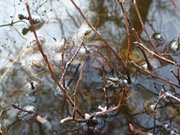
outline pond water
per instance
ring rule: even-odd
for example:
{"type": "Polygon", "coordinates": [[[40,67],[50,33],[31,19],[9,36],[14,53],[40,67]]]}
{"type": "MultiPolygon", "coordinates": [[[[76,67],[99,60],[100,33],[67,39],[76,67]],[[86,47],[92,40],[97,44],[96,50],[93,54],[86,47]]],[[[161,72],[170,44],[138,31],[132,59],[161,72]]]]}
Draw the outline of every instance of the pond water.
{"type": "MultiPolygon", "coordinates": [[[[89,115],[99,111],[98,106],[105,106],[110,108],[116,106],[119,100],[119,95],[125,87],[128,89],[125,102],[121,111],[108,113],[106,117],[94,117],[93,121],[83,122],[69,121],[62,123],[62,119],[67,117],[73,115],[74,108],[67,103],[63,92],[53,80],[49,71],[43,59],[36,46],[33,33],[30,31],[23,35],[23,30],[27,30],[30,26],[28,20],[20,20],[18,16],[21,15],[27,16],[27,12],[24,1],[20,0],[7,0],[5,1],[0,1],[1,10],[0,23],[0,34],[1,38],[0,45],[0,134],[5,135],[58,135],[62,134],[73,135],[91,135],[95,134],[102,135],[129,135],[131,132],[128,125],[131,123],[144,132],[150,132],[156,135],[168,135],[176,130],[176,135],[180,135],[180,89],[179,66],[174,64],[169,64],[161,59],[160,60],[146,52],[146,54],[153,68],[149,74],[142,72],[144,68],[141,69],[135,68],[133,64],[126,65],[132,82],[129,85],[127,75],[124,71],[124,68],[111,51],[104,47],[102,39],[93,32],[73,5],[70,0],[33,0],[29,1],[31,11],[33,18],[43,22],[41,28],[37,30],[37,35],[50,62],[53,66],[56,76],[60,80],[62,76],[63,68],[62,64],[72,58],[79,48],[82,38],[86,47],[81,47],[79,52],[66,72],[64,85],[68,87],[68,94],[72,95],[73,100],[73,91],[78,93],[74,100],[83,115],[89,115]],[[159,98],[163,92],[167,92],[170,96],[159,98]],[[158,109],[151,109],[155,104],[158,109]],[[168,129],[165,124],[169,125],[168,129]]],[[[131,1],[127,0],[124,4],[124,8],[128,11],[129,19],[143,42],[155,52],[177,63],[180,63],[180,47],[175,47],[180,45],[178,37],[180,32],[180,15],[174,6],[180,7],[180,1],[175,2],[164,0],[157,1],[153,0],[146,1],[142,0],[137,0],[137,4],[146,30],[144,31],[141,26],[133,5],[131,1]],[[147,31],[150,37],[155,33],[162,38],[151,38],[156,48],[151,48],[149,39],[145,32],[147,31]],[[171,47],[172,41],[177,41],[174,45],[175,49],[171,47]]],[[[110,43],[114,51],[126,61],[127,51],[127,41],[128,39],[124,23],[123,13],[120,6],[116,0],[74,0],[92,25],[101,33],[103,38],[110,43]]],[[[141,52],[136,47],[132,47],[132,52],[130,55],[130,61],[136,62],[141,67],[148,67],[141,52]]],[[[132,41],[137,40],[132,35],[132,41]]]]}

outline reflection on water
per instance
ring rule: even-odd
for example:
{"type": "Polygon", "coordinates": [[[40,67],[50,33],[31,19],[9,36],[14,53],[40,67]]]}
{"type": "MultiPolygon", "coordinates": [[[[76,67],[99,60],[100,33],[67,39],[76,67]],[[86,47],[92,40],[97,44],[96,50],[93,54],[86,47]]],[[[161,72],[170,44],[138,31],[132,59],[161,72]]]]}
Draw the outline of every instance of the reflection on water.
{"type": "MultiPolygon", "coordinates": [[[[121,113],[113,114],[106,118],[100,117],[95,120],[95,126],[89,126],[85,123],[78,123],[72,122],[60,124],[61,119],[72,114],[72,109],[66,102],[61,91],[55,84],[51,77],[48,70],[44,65],[45,64],[41,55],[35,46],[34,37],[30,31],[25,35],[22,34],[22,28],[28,28],[29,24],[26,20],[19,21],[18,16],[20,14],[27,15],[24,3],[20,0],[7,0],[0,2],[2,13],[0,20],[1,25],[12,23],[15,24],[0,27],[0,34],[1,38],[0,45],[0,131],[1,134],[1,128],[4,134],[13,135],[26,135],[31,134],[35,135],[84,134],[100,134],[125,135],[129,134],[128,122],[133,121],[148,131],[154,130],[154,116],[160,124],[164,122],[168,123],[170,118],[172,126],[178,129],[180,121],[179,114],[179,104],[168,108],[164,107],[160,108],[155,112],[146,108],[155,104],[158,99],[158,95],[160,91],[164,87],[169,90],[173,89],[176,93],[180,92],[178,87],[172,87],[168,84],[150,77],[141,73],[136,73],[136,70],[129,66],[133,83],[129,87],[126,104],[121,113]],[[27,110],[36,112],[22,114],[18,107],[27,110]],[[12,104],[17,107],[13,107],[12,104]]],[[[38,36],[42,39],[43,47],[48,57],[55,68],[56,74],[60,79],[62,70],[61,65],[63,49],[67,47],[65,57],[70,58],[76,51],[78,47],[69,45],[72,42],[79,44],[80,39],[84,39],[88,47],[80,52],[68,71],[66,80],[72,80],[64,83],[74,90],[77,79],[81,76],[79,68],[84,68],[83,78],[80,82],[78,93],[77,106],[85,113],[97,111],[98,105],[105,106],[106,102],[114,107],[117,103],[121,87],[119,84],[126,82],[126,78],[120,72],[122,67],[116,60],[112,54],[102,47],[100,47],[102,43],[99,39],[84,21],[70,1],[56,0],[31,0],[30,4],[33,16],[39,17],[45,21],[43,25],[37,32],[38,36]],[[97,55],[91,52],[94,55],[83,54],[87,50],[99,51],[105,56],[97,55]],[[105,101],[105,96],[103,88],[105,84],[109,84],[107,92],[109,100],[105,101]],[[104,59],[109,59],[109,65],[104,64],[104,59]],[[61,48],[66,40],[67,46],[61,48]],[[110,82],[104,82],[106,76],[110,82]],[[81,60],[82,55],[87,57],[81,60]],[[119,71],[115,74],[113,70],[119,71]],[[116,78],[122,78],[117,81],[116,78]]],[[[116,51],[120,49],[119,54],[124,57],[127,49],[127,38],[124,25],[123,15],[119,6],[115,0],[111,1],[105,0],[75,0],[90,21],[102,35],[106,39],[111,43],[116,51]]],[[[179,15],[174,9],[173,5],[167,1],[160,2],[155,0],[150,1],[137,0],[141,15],[147,30],[150,36],[155,32],[161,33],[163,37],[163,42],[153,41],[160,49],[168,52],[171,59],[179,62],[179,54],[178,49],[171,51],[168,43],[173,39],[177,40],[177,37],[180,30],[179,15]]],[[[171,72],[173,69],[175,72],[177,67],[164,64],[163,62],[148,56],[151,63],[155,62],[153,73],[159,75],[178,84],[177,78],[171,72]]],[[[125,2],[125,8],[129,13],[130,18],[134,26],[145,43],[150,44],[138,20],[130,0],[125,2]]],[[[132,54],[131,59],[138,62],[143,65],[145,62],[140,52],[134,49],[132,54]]],[[[167,106],[169,105],[162,101],[161,106],[167,106]]],[[[157,133],[161,134],[158,128],[157,133]]],[[[177,2],[178,7],[180,2],[177,2]]],[[[67,92],[72,93],[72,91],[67,92]]]]}

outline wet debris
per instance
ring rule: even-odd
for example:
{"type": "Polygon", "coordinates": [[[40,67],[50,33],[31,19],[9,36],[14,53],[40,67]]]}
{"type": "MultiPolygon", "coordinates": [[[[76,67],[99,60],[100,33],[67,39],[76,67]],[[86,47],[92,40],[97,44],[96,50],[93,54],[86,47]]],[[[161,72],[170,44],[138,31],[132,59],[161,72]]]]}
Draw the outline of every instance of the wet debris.
{"type": "Polygon", "coordinates": [[[46,117],[43,117],[39,115],[37,115],[36,118],[37,122],[38,122],[42,125],[48,130],[51,131],[52,129],[52,124],[48,121],[46,117]]]}
{"type": "Polygon", "coordinates": [[[171,50],[175,52],[179,51],[180,49],[180,43],[176,40],[172,40],[169,44],[171,50]]]}
{"type": "Polygon", "coordinates": [[[157,32],[156,32],[152,34],[151,39],[153,40],[153,44],[157,45],[156,46],[156,47],[163,46],[165,42],[165,40],[161,33],[157,32]]]}
{"type": "Polygon", "coordinates": [[[35,106],[31,105],[24,106],[23,108],[18,107],[17,105],[13,105],[13,107],[21,111],[18,113],[18,117],[19,119],[25,121],[23,120],[28,120],[32,118],[35,114],[36,110],[35,106]]]}

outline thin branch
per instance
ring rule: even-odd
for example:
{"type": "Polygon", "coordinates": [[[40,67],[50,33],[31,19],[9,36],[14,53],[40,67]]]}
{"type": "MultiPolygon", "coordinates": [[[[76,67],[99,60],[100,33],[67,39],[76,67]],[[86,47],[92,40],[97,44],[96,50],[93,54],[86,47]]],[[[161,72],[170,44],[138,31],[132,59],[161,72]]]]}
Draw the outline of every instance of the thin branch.
{"type": "Polygon", "coordinates": [[[123,60],[121,56],[118,54],[117,53],[106,40],[106,38],[105,40],[102,36],[95,28],[87,19],[81,10],[73,0],[70,0],[71,2],[78,11],[88,25],[96,34],[97,36],[101,38],[101,39],[104,43],[108,49],[112,50],[111,51],[121,63],[124,71],[126,74],[128,78],[128,83],[131,83],[130,75],[126,64],[123,60]]]}
{"type": "Polygon", "coordinates": [[[158,79],[164,82],[177,87],[178,88],[180,88],[180,85],[173,82],[169,80],[165,79],[162,77],[158,76],[154,74],[148,70],[145,69],[134,62],[131,61],[130,63],[135,67],[141,72],[143,72],[153,77],[154,78],[158,79]]]}
{"type": "Polygon", "coordinates": [[[138,6],[136,2],[136,0],[133,0],[133,4],[136,12],[139,20],[142,28],[146,34],[153,48],[155,47],[155,46],[152,41],[144,25],[144,23],[141,16],[138,6]]]}
{"type": "Polygon", "coordinates": [[[178,67],[180,67],[180,64],[176,63],[176,62],[171,60],[159,55],[148,48],[144,46],[146,45],[142,45],[144,44],[139,42],[133,42],[136,44],[141,48],[153,56],[157,58],[158,58],[158,59],[170,64],[174,65],[178,67]]]}
{"type": "MultiPolygon", "coordinates": [[[[29,5],[27,1],[25,2],[27,3],[25,3],[29,18],[29,22],[32,28],[32,31],[36,40],[38,48],[45,62],[48,67],[49,73],[50,71],[51,76],[54,81],[62,91],[64,94],[64,95],[69,103],[72,105],[70,106],[74,106],[74,102],[73,101],[66,91],[66,89],[59,81],[54,71],[52,66],[49,61],[45,53],[44,52],[40,42],[37,35],[36,31],[34,27],[34,23],[32,18],[29,5]]],[[[76,110],[78,114],[82,117],[83,117],[83,116],[80,111],[81,110],[76,110]]]]}
{"type": "Polygon", "coordinates": [[[75,58],[78,54],[83,44],[83,40],[80,45],[74,54],[70,59],[65,65],[65,67],[61,77],[60,82],[63,82],[65,75],[69,67],[75,58]]]}

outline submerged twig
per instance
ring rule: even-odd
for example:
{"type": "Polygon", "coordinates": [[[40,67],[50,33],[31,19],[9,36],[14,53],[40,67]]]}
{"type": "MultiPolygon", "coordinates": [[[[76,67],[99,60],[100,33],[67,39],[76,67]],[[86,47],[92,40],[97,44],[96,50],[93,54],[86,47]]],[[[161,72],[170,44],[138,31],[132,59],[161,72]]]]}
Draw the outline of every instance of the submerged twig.
{"type": "Polygon", "coordinates": [[[72,0],[70,0],[72,4],[73,4],[80,14],[91,29],[95,32],[97,36],[101,38],[102,42],[103,41],[107,48],[111,50],[111,51],[115,56],[121,63],[124,71],[127,76],[128,80],[128,83],[131,83],[130,73],[129,72],[126,64],[123,60],[121,56],[118,54],[117,53],[106,40],[106,38],[105,40],[102,36],[95,28],[87,19],[81,10],[76,3],[72,0]]]}
{"type": "Polygon", "coordinates": [[[175,61],[171,60],[159,55],[153,51],[146,47],[145,46],[143,43],[138,42],[134,42],[134,43],[144,50],[149,53],[153,56],[159,59],[160,60],[164,61],[165,62],[176,66],[180,68],[180,64],[176,63],[175,61]]]}
{"type": "Polygon", "coordinates": [[[135,8],[135,10],[137,14],[139,20],[142,28],[147,36],[153,48],[155,47],[155,46],[152,41],[146,29],[143,21],[138,7],[136,0],[133,0],[133,4],[135,8]]]}
{"type": "MultiPolygon", "coordinates": [[[[53,68],[48,59],[48,58],[44,52],[40,42],[37,35],[36,31],[34,27],[34,23],[32,18],[29,5],[27,1],[25,2],[27,3],[25,3],[29,18],[29,22],[32,28],[32,31],[36,40],[38,48],[45,62],[48,67],[49,73],[50,71],[51,76],[54,81],[63,92],[64,95],[67,100],[71,105],[72,106],[74,106],[74,103],[72,99],[68,94],[66,91],[66,89],[63,85],[63,84],[60,83],[55,73],[53,68]]],[[[76,109],[78,110],[76,110],[78,114],[82,117],[83,117],[83,116],[80,111],[81,110],[76,109]]]]}
{"type": "Polygon", "coordinates": [[[61,120],[61,124],[62,123],[69,121],[75,121],[81,123],[83,122],[84,123],[88,122],[89,120],[93,120],[93,118],[101,117],[106,116],[107,116],[111,113],[116,112],[120,112],[122,107],[123,107],[123,104],[127,96],[128,87],[127,89],[126,85],[122,90],[121,94],[120,92],[119,100],[118,104],[116,106],[107,108],[108,107],[102,107],[100,106],[97,108],[101,110],[90,114],[85,113],[85,115],[88,115],[83,119],[79,119],[72,117],[67,117],[61,120]]]}
{"type": "Polygon", "coordinates": [[[130,63],[141,72],[143,72],[153,77],[154,78],[158,79],[164,82],[177,87],[178,88],[180,88],[180,85],[173,82],[162,77],[158,76],[154,74],[148,70],[145,69],[134,62],[131,61],[130,63]]]}
{"type": "Polygon", "coordinates": [[[132,123],[129,123],[129,128],[132,134],[135,135],[154,135],[152,133],[146,132],[141,129],[136,128],[132,123]]]}

